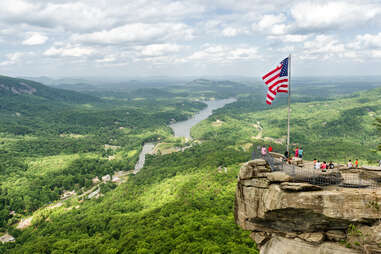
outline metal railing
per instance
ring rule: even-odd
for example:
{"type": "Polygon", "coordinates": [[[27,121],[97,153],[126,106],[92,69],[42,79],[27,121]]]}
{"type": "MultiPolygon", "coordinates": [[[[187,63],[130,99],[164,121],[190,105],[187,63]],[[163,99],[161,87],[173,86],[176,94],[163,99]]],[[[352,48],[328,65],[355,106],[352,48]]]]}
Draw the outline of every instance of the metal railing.
{"type": "Polygon", "coordinates": [[[312,167],[301,167],[290,164],[285,160],[274,157],[268,153],[266,155],[262,155],[259,149],[255,157],[263,159],[268,163],[272,171],[280,171],[285,173],[291,177],[291,182],[303,182],[321,186],[336,186],[350,188],[376,188],[381,187],[381,172],[374,172],[361,169],[350,169],[342,170],[337,168],[333,169],[327,169],[325,173],[319,169],[315,169],[312,167]]]}

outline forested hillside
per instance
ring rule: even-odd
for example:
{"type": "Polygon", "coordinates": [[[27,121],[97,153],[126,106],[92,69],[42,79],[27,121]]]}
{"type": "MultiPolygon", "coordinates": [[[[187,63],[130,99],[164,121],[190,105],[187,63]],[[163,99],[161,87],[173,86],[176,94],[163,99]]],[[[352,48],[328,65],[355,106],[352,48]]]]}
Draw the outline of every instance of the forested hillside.
{"type": "MultiPolygon", "coordinates": [[[[379,133],[375,125],[377,117],[381,114],[381,88],[377,88],[365,91],[358,92],[341,97],[333,96],[305,102],[306,98],[301,91],[296,91],[297,95],[293,97],[291,120],[291,139],[293,150],[297,146],[304,148],[306,159],[335,160],[333,161],[344,163],[350,159],[359,159],[364,163],[375,164],[380,158],[378,151],[378,146],[380,142],[379,133]]],[[[222,136],[235,142],[236,146],[250,144],[258,140],[275,145],[280,153],[284,153],[287,133],[287,97],[280,98],[275,105],[269,106],[264,103],[262,96],[250,95],[243,96],[236,102],[216,111],[214,115],[192,130],[193,136],[203,140],[212,140],[222,136]]]]}
{"type": "MultiPolygon", "coordinates": [[[[57,98],[44,91],[44,96],[36,92],[47,87],[33,83],[27,85],[37,90],[32,93],[2,93],[0,105],[0,232],[8,232],[16,238],[16,242],[0,245],[0,253],[171,253],[257,253],[254,244],[248,236],[235,225],[233,217],[233,207],[236,178],[241,163],[250,159],[253,145],[272,144],[276,151],[283,152],[287,113],[286,108],[287,96],[279,97],[271,108],[264,103],[264,91],[255,86],[227,81],[196,80],[185,85],[171,85],[161,88],[122,89],[118,91],[92,90],[89,95],[54,89],[57,98]],[[210,117],[192,129],[193,141],[172,137],[172,131],[168,126],[169,122],[185,120],[206,106],[202,100],[235,97],[238,101],[218,110],[210,117]],[[169,148],[189,147],[182,152],[148,155],[145,167],[136,175],[130,174],[120,183],[94,183],[94,178],[100,179],[107,174],[112,175],[120,171],[130,173],[134,167],[143,143],[153,141],[169,148]],[[32,216],[32,226],[16,229],[20,220],[32,216]],[[100,192],[98,198],[88,198],[88,194],[99,186],[100,192]],[[69,198],[62,198],[69,191],[73,191],[69,198]],[[77,100],[77,96],[84,96],[83,101],[77,100]],[[62,95],[65,100],[56,99],[62,95]]],[[[366,90],[372,84],[355,93],[342,96],[332,95],[321,98],[305,94],[305,86],[296,86],[292,107],[292,142],[304,148],[307,160],[316,157],[320,159],[342,161],[359,156],[360,163],[367,161],[374,163],[378,157],[377,148],[379,141],[375,123],[380,111],[381,89],[366,90]]],[[[341,84],[329,86],[332,91],[339,89],[341,84]]],[[[327,87],[322,85],[320,91],[326,91],[327,87]]],[[[314,86],[315,91],[319,92],[318,86],[314,86]]]]}
{"type": "MultiPolygon", "coordinates": [[[[217,96],[222,97],[219,88],[226,89],[224,82],[213,84],[214,93],[206,92],[207,87],[185,90],[175,87],[169,91],[154,89],[140,89],[126,92],[125,96],[105,96],[101,98],[73,92],[50,88],[34,82],[3,77],[3,87],[7,86],[2,94],[0,113],[1,122],[0,127],[0,162],[1,194],[0,221],[3,232],[7,231],[15,235],[21,234],[15,231],[16,223],[24,216],[28,216],[40,208],[61,199],[65,192],[74,190],[77,196],[93,187],[92,179],[119,171],[128,171],[133,169],[143,143],[149,141],[164,140],[171,136],[171,131],[167,124],[173,120],[177,121],[184,120],[204,107],[204,103],[195,101],[217,96]],[[83,101],[77,100],[78,96],[83,96],[83,101]]],[[[101,185],[102,193],[109,191],[117,186],[114,184],[101,185]]],[[[236,88],[230,84],[230,92],[236,88]]],[[[252,88],[242,86],[247,91],[252,88]]],[[[224,96],[229,97],[231,93],[224,96]]]]}

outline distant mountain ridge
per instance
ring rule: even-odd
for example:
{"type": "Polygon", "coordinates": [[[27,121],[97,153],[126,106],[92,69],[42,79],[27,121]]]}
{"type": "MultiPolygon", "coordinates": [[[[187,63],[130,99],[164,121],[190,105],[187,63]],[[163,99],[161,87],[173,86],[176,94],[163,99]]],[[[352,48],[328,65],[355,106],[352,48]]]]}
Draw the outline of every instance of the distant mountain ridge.
{"type": "Polygon", "coordinates": [[[43,98],[48,100],[52,100],[56,102],[79,103],[86,103],[97,102],[101,100],[100,98],[93,96],[85,94],[80,93],[75,91],[71,91],[55,88],[49,87],[37,82],[29,80],[4,76],[0,76],[0,97],[9,96],[34,96],[43,98]]]}

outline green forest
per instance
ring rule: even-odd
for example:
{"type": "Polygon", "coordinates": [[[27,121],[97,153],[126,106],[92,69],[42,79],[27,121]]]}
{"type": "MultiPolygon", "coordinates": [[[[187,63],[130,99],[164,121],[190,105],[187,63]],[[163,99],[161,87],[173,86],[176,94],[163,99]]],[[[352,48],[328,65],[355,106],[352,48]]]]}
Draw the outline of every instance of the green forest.
{"type": "MultiPolygon", "coordinates": [[[[17,241],[0,245],[0,253],[231,253],[258,253],[255,245],[247,233],[236,226],[233,217],[234,196],[238,172],[241,164],[249,160],[254,146],[265,144],[274,146],[275,151],[284,153],[287,118],[287,97],[279,97],[274,105],[269,108],[264,102],[264,90],[256,83],[241,83],[226,81],[195,80],[184,85],[171,84],[165,87],[150,87],[109,91],[102,89],[78,92],[53,88],[31,81],[6,77],[0,77],[0,121],[0,236],[8,231],[17,241]],[[207,119],[192,128],[192,141],[174,137],[169,123],[187,119],[206,107],[205,100],[233,98],[238,100],[217,110],[207,119]],[[187,150],[172,153],[147,155],[144,168],[136,176],[132,172],[145,142],[154,142],[170,148],[190,146],[187,150]],[[124,172],[122,181],[102,183],[102,177],[119,173],[124,172]],[[98,198],[89,198],[89,194],[97,188],[101,191],[98,198]],[[20,228],[19,223],[29,218],[30,225],[20,228]],[[71,196],[65,197],[66,192],[73,192],[71,196]]],[[[332,91],[322,98],[306,92],[305,86],[297,83],[293,98],[291,130],[293,146],[303,146],[307,159],[333,160],[339,162],[357,158],[364,164],[375,164],[379,159],[378,146],[380,142],[377,120],[381,110],[381,89],[370,85],[352,84],[354,92],[330,97],[343,87],[343,82],[326,86],[323,79],[321,86],[314,84],[315,94],[332,91]]]]}

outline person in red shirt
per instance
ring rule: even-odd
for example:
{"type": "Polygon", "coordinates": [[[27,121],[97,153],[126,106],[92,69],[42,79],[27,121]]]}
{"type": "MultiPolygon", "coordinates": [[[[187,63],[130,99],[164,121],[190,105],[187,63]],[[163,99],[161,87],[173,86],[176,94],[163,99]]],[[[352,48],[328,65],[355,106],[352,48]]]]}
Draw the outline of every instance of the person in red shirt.
{"type": "Polygon", "coordinates": [[[321,165],[322,172],[326,172],[327,166],[326,162],[324,161],[321,165]]]}
{"type": "Polygon", "coordinates": [[[272,152],[273,150],[272,146],[270,145],[269,144],[268,151],[268,152],[272,152]]]}
{"type": "Polygon", "coordinates": [[[355,168],[358,168],[359,163],[357,158],[355,161],[355,168]]]}
{"type": "Polygon", "coordinates": [[[296,147],[295,152],[295,157],[298,158],[299,156],[299,149],[300,148],[296,147]]]}

